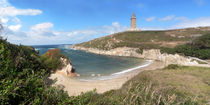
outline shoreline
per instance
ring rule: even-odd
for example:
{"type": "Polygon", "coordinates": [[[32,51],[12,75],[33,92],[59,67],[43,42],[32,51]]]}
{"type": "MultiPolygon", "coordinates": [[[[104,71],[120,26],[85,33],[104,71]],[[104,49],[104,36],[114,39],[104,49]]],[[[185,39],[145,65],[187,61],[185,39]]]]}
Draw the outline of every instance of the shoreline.
{"type": "Polygon", "coordinates": [[[82,81],[70,78],[69,77],[58,73],[52,74],[51,74],[49,78],[52,79],[58,78],[54,86],[59,85],[63,86],[65,91],[67,91],[70,97],[71,96],[76,96],[81,94],[81,92],[86,92],[91,91],[95,89],[96,89],[97,93],[103,93],[110,90],[117,89],[121,88],[123,84],[132,78],[140,73],[140,72],[148,70],[154,70],[164,68],[164,63],[159,61],[153,61],[150,65],[140,68],[136,68],[136,69],[129,72],[124,73],[120,75],[115,78],[112,78],[107,80],[103,80],[87,81],[82,81]]]}
{"type": "Polygon", "coordinates": [[[153,63],[153,60],[145,60],[145,64],[144,62],[143,64],[138,66],[134,66],[133,68],[126,69],[119,72],[113,73],[109,75],[96,77],[86,79],[82,78],[77,77],[79,78],[73,78],[73,79],[86,82],[93,81],[104,80],[108,80],[113,79],[125,74],[126,73],[127,73],[140,69],[148,66],[153,63]]]}

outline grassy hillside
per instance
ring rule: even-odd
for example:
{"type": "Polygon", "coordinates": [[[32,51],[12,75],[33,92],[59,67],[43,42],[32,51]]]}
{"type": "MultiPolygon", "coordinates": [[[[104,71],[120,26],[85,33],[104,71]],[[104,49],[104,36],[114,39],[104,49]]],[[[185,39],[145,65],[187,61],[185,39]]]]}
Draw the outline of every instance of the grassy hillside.
{"type": "Polygon", "coordinates": [[[175,30],[159,31],[145,31],[129,32],[124,32],[118,33],[104,37],[92,40],[93,41],[86,42],[76,45],[77,46],[81,46],[89,48],[96,48],[100,49],[107,50],[113,49],[118,47],[122,47],[127,46],[125,47],[142,48],[148,48],[148,49],[152,48],[169,47],[173,47],[177,45],[183,44],[191,41],[195,38],[204,34],[210,33],[210,27],[202,27],[200,28],[192,28],[175,30]]]}
{"type": "Polygon", "coordinates": [[[210,70],[209,68],[187,67],[183,67],[175,65],[170,65],[169,67],[161,70],[149,71],[145,71],[141,73],[124,84],[122,88],[118,90],[113,90],[100,95],[95,95],[91,98],[90,103],[90,105],[125,105],[139,105],[137,104],[144,105],[203,105],[208,103],[209,105],[210,101],[210,70]]]}

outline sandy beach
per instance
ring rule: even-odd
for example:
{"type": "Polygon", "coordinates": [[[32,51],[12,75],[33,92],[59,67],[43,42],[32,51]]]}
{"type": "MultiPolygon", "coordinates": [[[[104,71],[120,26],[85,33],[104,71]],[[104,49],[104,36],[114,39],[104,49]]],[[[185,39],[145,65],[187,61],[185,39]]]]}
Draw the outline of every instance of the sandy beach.
{"type": "Polygon", "coordinates": [[[106,80],[102,80],[88,81],[82,81],[74,79],[71,78],[66,76],[59,73],[51,74],[50,79],[54,79],[57,78],[57,82],[53,85],[60,85],[64,86],[64,90],[67,91],[70,96],[74,96],[78,95],[82,92],[86,92],[91,91],[95,89],[96,89],[97,93],[103,93],[110,90],[114,89],[118,89],[127,81],[139,73],[146,70],[152,70],[159,69],[164,67],[164,64],[161,62],[157,61],[153,61],[152,64],[149,65],[145,67],[137,69],[133,71],[126,73],[114,78],[106,80]]]}

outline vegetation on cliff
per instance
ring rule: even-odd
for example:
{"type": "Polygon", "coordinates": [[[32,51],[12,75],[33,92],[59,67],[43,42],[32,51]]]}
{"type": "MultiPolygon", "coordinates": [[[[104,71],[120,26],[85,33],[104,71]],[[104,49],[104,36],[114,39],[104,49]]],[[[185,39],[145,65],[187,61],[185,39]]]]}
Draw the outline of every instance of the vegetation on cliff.
{"type": "Polygon", "coordinates": [[[177,53],[182,54],[188,56],[196,57],[202,59],[210,59],[210,34],[206,34],[204,35],[203,35],[195,39],[191,42],[183,45],[179,45],[173,48],[171,48],[165,47],[161,48],[161,52],[165,52],[170,54],[174,54],[177,53]]]}
{"type": "Polygon", "coordinates": [[[41,60],[46,67],[51,70],[63,69],[61,68],[64,66],[65,66],[61,60],[61,58],[63,58],[67,59],[66,64],[70,63],[70,61],[68,57],[62,54],[59,48],[55,48],[57,49],[52,49],[47,51],[46,53],[41,56],[41,60]]]}

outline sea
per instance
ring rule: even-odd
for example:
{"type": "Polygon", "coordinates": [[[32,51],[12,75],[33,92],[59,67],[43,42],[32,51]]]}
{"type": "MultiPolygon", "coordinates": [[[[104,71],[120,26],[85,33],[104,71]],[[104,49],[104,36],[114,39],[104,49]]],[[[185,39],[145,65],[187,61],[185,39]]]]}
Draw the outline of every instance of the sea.
{"type": "Polygon", "coordinates": [[[136,68],[141,68],[149,65],[152,61],[145,60],[131,57],[123,57],[113,56],[101,55],[90,53],[84,51],[72,49],[71,46],[72,45],[39,45],[35,46],[32,46],[36,49],[35,50],[39,51],[39,54],[42,55],[48,51],[50,49],[52,49],[59,48],[64,55],[68,56],[73,66],[76,70],[76,73],[79,74],[79,77],[74,77],[74,79],[77,79],[83,81],[103,80],[111,79],[126,73],[138,69],[136,68]]]}

